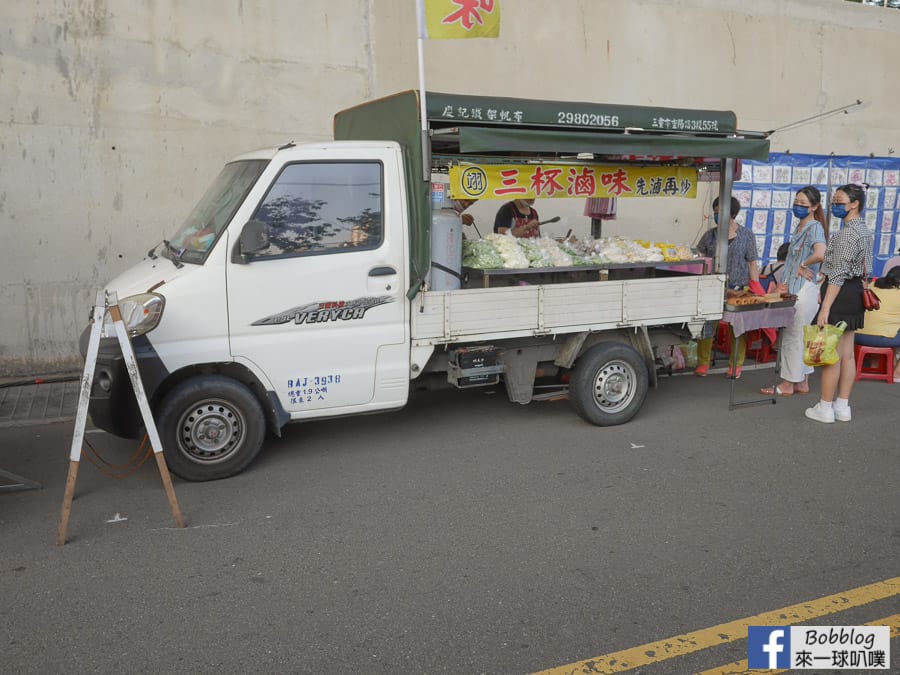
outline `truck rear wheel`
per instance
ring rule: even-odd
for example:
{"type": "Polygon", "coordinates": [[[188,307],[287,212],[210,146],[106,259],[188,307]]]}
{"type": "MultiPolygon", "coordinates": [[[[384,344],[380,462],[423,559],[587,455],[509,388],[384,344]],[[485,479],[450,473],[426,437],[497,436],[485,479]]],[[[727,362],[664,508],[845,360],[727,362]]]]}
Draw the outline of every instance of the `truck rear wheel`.
{"type": "Polygon", "coordinates": [[[644,360],[636,350],[625,344],[608,342],[596,345],[584,353],[576,362],[570,382],[569,397],[577,413],[588,422],[600,426],[611,426],[626,423],[640,410],[646,397],[649,382],[647,368],[644,360]]]}
{"type": "Polygon", "coordinates": [[[266,430],[264,412],[258,400],[246,386],[228,377],[214,375],[191,378],[181,383],[166,395],[159,409],[158,422],[164,455],[169,469],[178,476],[189,481],[204,481],[225,478],[241,472],[255,459],[261,449],[266,430]]]}

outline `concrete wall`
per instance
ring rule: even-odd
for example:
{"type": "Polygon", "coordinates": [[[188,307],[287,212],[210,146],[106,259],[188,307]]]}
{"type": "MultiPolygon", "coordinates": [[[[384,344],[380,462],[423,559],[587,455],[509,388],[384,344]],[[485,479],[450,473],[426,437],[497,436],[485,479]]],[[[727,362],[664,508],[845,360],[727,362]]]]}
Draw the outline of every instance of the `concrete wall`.
{"type": "MultiPolygon", "coordinates": [[[[415,0],[122,0],[55,0],[41,3],[3,3],[0,18],[0,375],[49,373],[81,366],[76,344],[95,291],[109,279],[141,258],[148,248],[175,229],[225,160],[243,150],[285,142],[329,139],[333,112],[362,100],[417,86],[415,0]]],[[[773,151],[888,155],[898,142],[900,95],[895,70],[900,60],[900,12],[833,0],[683,0],[614,2],[610,0],[504,0],[501,39],[425,43],[427,87],[443,91],[736,110],[743,129],[770,129],[863,99],[864,108],[773,136],[773,151]]],[[[607,232],[693,243],[702,227],[707,194],[697,200],[629,200],[607,232]]],[[[557,229],[588,230],[577,201],[539,205],[543,214],[564,216],[557,229]]],[[[489,229],[496,203],[475,205],[476,217],[489,229]]]]}

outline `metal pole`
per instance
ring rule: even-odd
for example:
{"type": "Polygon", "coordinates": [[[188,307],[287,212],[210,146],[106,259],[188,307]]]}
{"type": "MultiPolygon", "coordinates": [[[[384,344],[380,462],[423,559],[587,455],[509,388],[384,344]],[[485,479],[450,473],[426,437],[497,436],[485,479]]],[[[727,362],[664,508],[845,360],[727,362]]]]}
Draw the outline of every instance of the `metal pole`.
{"type": "Polygon", "coordinates": [[[833,172],[834,168],[833,163],[833,154],[829,156],[828,171],[828,177],[827,192],[823,209],[824,217],[828,219],[827,235],[826,239],[830,239],[833,234],[831,226],[832,219],[830,211],[830,207],[835,187],[833,184],[833,172]]]}
{"type": "Polygon", "coordinates": [[[422,167],[424,181],[429,182],[431,177],[430,141],[428,131],[427,109],[425,79],[424,52],[424,41],[426,34],[424,11],[422,0],[416,0],[416,10],[418,30],[417,46],[418,58],[419,99],[420,106],[422,167]]]}
{"type": "Polygon", "coordinates": [[[719,206],[719,220],[717,232],[717,239],[715,269],[717,274],[727,274],[727,264],[728,234],[731,216],[731,200],[735,162],[734,158],[723,158],[720,173],[719,206]]]}

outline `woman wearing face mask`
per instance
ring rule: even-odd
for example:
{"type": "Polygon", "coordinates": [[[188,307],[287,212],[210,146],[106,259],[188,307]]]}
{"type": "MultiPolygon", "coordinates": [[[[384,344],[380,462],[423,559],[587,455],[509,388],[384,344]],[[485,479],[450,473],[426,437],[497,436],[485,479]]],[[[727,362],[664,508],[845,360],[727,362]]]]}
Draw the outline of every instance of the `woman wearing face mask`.
{"type": "Polygon", "coordinates": [[[851,420],[849,398],[855,380],[854,331],[863,327],[865,311],[862,302],[863,278],[872,268],[873,237],[861,216],[866,198],[865,189],[859,185],[849,184],[837,188],[832,199],[831,210],[832,215],[843,220],[841,230],[832,236],[826,248],[822,272],[825,278],[821,288],[821,305],[816,318],[816,324],[821,327],[827,323],[832,325],[846,321],[847,327],[838,344],[839,362],[822,368],[821,400],[813,407],[806,409],[805,413],[808,418],[825,423],[851,420]]]}
{"type": "Polygon", "coordinates": [[[779,291],[797,296],[793,324],[785,328],[782,333],[780,363],[781,383],[774,388],[770,387],[760,389],[761,394],[789,396],[795,393],[804,394],[809,392],[808,376],[814,369],[803,362],[803,327],[811,322],[819,306],[819,290],[816,283],[820,265],[825,256],[827,231],[824,225],[825,219],[819,190],[813,186],[806,186],[796,193],[793,206],[793,215],[800,220],[794,230],[786,259],[779,291]]]}

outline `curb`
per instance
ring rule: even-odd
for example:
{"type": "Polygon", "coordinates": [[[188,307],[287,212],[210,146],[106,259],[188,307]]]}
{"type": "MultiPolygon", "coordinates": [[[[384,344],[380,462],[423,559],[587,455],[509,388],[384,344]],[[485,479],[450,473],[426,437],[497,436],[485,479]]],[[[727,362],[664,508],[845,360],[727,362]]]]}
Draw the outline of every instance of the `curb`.
{"type": "Polygon", "coordinates": [[[0,389],[0,428],[20,427],[70,421],[75,419],[80,391],[80,380],[67,380],[41,384],[28,384],[17,386],[7,386],[0,389]]]}

